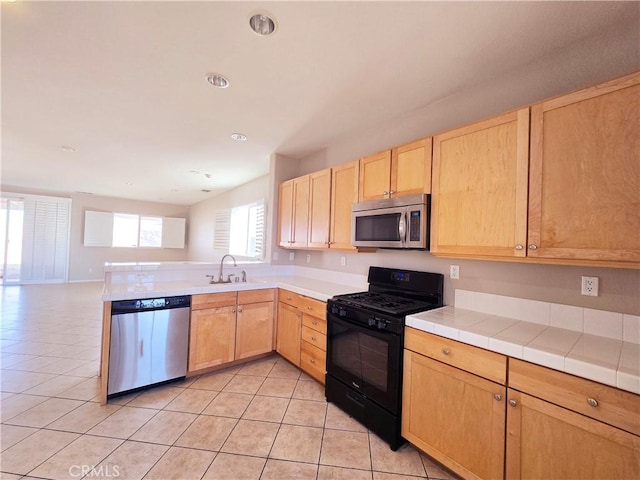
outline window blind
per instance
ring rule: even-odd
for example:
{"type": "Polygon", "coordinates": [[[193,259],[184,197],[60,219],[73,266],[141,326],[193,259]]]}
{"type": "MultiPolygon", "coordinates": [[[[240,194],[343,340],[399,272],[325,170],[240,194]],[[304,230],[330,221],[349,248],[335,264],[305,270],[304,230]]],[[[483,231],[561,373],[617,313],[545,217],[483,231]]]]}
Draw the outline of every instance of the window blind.
{"type": "Polygon", "coordinates": [[[45,283],[66,282],[68,273],[69,235],[71,200],[66,198],[35,196],[24,196],[24,212],[22,258],[20,278],[22,283],[45,283]]]}

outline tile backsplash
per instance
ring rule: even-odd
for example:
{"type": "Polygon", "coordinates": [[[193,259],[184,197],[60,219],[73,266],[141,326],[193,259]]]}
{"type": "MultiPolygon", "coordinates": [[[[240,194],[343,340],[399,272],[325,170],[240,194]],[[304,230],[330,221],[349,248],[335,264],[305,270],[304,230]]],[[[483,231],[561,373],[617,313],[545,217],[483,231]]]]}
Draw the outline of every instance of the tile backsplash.
{"type": "Polygon", "coordinates": [[[455,307],[540,324],[631,343],[640,344],[640,316],[538,301],[472,291],[455,289],[455,307]]]}

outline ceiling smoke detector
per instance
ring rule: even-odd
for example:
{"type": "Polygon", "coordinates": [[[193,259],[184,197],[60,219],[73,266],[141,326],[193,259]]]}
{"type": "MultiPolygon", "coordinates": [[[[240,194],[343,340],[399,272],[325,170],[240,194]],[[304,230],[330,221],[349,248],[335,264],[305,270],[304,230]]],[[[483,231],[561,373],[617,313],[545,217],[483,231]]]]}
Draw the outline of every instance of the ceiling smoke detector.
{"type": "Polygon", "coordinates": [[[276,28],[276,24],[274,20],[266,14],[262,13],[259,13],[252,16],[249,20],[249,24],[253,32],[261,36],[266,36],[270,35],[275,32],[276,28]]]}
{"type": "Polygon", "coordinates": [[[232,135],[231,133],[231,138],[237,141],[246,141],[248,137],[245,135],[241,133],[233,133],[232,135]]]}
{"type": "Polygon", "coordinates": [[[61,148],[60,149],[65,152],[69,153],[74,152],[77,150],[71,146],[63,145],[59,147],[61,148]]]}
{"type": "Polygon", "coordinates": [[[227,88],[230,83],[228,79],[222,75],[214,73],[209,73],[205,76],[208,82],[215,87],[220,88],[227,88]]]}

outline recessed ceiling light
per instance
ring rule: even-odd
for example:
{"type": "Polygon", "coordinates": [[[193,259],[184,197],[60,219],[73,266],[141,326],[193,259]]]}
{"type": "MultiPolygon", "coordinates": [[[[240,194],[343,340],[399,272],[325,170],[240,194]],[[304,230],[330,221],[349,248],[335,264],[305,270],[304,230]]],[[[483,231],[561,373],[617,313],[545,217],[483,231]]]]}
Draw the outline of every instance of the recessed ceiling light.
{"type": "Polygon", "coordinates": [[[245,141],[247,140],[247,136],[243,134],[239,133],[233,133],[232,135],[231,133],[231,138],[237,141],[245,141]]]}
{"type": "Polygon", "coordinates": [[[261,36],[265,36],[270,35],[275,32],[276,28],[276,24],[274,20],[266,14],[262,13],[254,14],[249,20],[249,24],[253,32],[261,36]]]}
{"type": "Polygon", "coordinates": [[[76,149],[70,146],[69,146],[64,145],[60,146],[60,149],[65,152],[75,152],[76,150],[76,149]]]}
{"type": "Polygon", "coordinates": [[[222,75],[214,73],[208,73],[206,76],[207,81],[212,85],[218,88],[227,88],[230,83],[228,79],[222,75]]]}

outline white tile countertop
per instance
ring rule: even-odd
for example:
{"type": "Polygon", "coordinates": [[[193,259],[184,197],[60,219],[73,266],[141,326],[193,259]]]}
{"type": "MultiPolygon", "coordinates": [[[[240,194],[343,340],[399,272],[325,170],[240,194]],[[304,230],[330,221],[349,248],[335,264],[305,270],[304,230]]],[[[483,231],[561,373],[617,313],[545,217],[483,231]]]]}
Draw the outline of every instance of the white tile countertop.
{"type": "Polygon", "coordinates": [[[246,270],[247,282],[237,282],[221,284],[209,284],[205,274],[217,274],[220,264],[192,264],[168,262],[164,264],[119,264],[115,266],[110,265],[106,271],[102,301],[111,301],[182,295],[188,295],[271,288],[283,288],[324,302],[335,295],[367,290],[366,276],[294,266],[242,265],[235,266],[226,264],[224,268],[225,276],[229,273],[239,274],[242,269],[246,270]]]}
{"type": "MultiPolygon", "coordinates": [[[[466,303],[465,308],[449,306],[429,311],[407,316],[405,325],[424,331],[585,378],[622,389],[640,395],[640,316],[571,307],[569,318],[552,314],[553,311],[567,313],[566,309],[558,308],[552,304],[538,311],[543,312],[532,322],[526,303],[524,308],[517,307],[517,301],[529,302],[525,300],[495,295],[496,302],[486,302],[482,312],[468,308],[479,303],[466,303]],[[509,308],[513,317],[495,314],[501,308],[509,308]],[[567,323],[561,327],[557,326],[563,321],[567,323]]],[[[468,293],[485,296],[474,292],[464,292],[463,297],[468,293]]],[[[455,298],[458,305],[458,290],[455,298]]]]}

